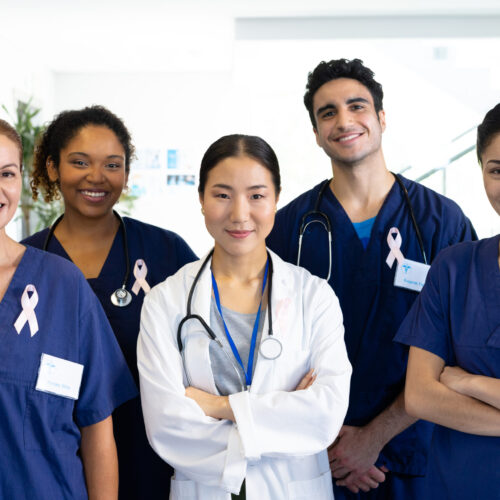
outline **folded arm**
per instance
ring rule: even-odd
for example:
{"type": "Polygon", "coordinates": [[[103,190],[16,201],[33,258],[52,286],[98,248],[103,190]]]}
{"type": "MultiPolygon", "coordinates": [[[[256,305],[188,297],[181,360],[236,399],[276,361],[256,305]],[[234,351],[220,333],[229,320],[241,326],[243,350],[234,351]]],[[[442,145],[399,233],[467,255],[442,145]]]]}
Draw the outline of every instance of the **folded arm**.
{"type": "Polygon", "coordinates": [[[441,379],[444,366],[444,360],[431,352],[412,346],[410,350],[405,393],[406,408],[409,414],[465,433],[490,436],[500,436],[500,410],[469,395],[462,394],[446,385],[441,379]]]}
{"type": "Polygon", "coordinates": [[[472,374],[467,372],[461,368],[456,366],[452,367],[446,366],[441,375],[440,380],[447,387],[463,395],[472,397],[500,410],[500,379],[486,376],[472,374]]]}

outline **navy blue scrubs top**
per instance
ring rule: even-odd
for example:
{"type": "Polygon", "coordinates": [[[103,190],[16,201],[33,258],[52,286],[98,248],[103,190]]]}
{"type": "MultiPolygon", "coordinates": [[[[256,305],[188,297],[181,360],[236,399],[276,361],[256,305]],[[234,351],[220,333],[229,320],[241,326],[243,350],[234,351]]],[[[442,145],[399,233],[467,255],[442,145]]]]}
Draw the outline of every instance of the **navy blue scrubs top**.
{"type": "MultiPolygon", "coordinates": [[[[146,280],[151,288],[176,272],[179,268],[197,258],[185,241],[175,233],[124,216],[131,270],[126,289],[132,293],[132,303],[125,307],[115,307],[110,300],[111,294],[122,285],[126,269],[122,230],[118,230],[110,251],[98,278],[87,280],[91,287],[99,299],[103,307],[136,382],[139,386],[136,353],[136,347],[140,321],[140,314],[145,292],[140,288],[138,296],[131,292],[135,279],[133,272],[135,262],[139,259],[145,260],[147,268],[146,280]]],[[[168,498],[172,468],[160,459],[149,445],[145,431],[140,401],[138,397],[119,408],[113,414],[114,428],[118,451],[120,479],[120,500],[131,499],[160,499],[168,498]]],[[[42,248],[49,229],[45,229],[23,241],[27,244],[42,248]]],[[[50,240],[47,250],[67,259],[71,259],[54,235],[50,240]]]]}
{"type": "Polygon", "coordinates": [[[33,248],[27,247],[0,305],[0,498],[16,500],[87,499],[87,492],[79,450],[81,438],[79,428],[97,423],[108,417],[117,406],[137,395],[137,390],[118,345],[100,304],[78,269],[64,259],[33,248]],[[58,395],[35,390],[42,353],[84,365],[78,400],[74,400],[58,395]],[[22,310],[21,298],[28,283],[35,286],[38,297],[35,313],[39,329],[33,336],[27,322],[18,333],[14,325],[22,310]]]}
{"type": "MultiPolygon", "coordinates": [[[[393,286],[396,263],[390,269],[385,261],[389,253],[387,234],[392,227],[398,227],[402,238],[401,251],[406,258],[423,263],[423,258],[402,189],[395,181],[375,220],[366,250],[360,240],[347,214],[330,189],[326,189],[319,209],[328,215],[332,226],[332,274],[329,282],[339,299],[344,318],[346,348],[353,368],[348,410],[345,425],[363,426],[389,406],[403,389],[409,348],[393,341],[393,337],[417,296],[417,292],[393,286]]],[[[474,229],[456,203],[421,185],[401,177],[408,193],[423,240],[427,259],[432,261],[442,248],[464,240],[477,239],[474,229]]],[[[426,473],[427,454],[432,428],[431,424],[420,421],[393,438],[382,450],[376,465],[384,465],[391,471],[418,477],[426,473]]],[[[313,209],[321,184],[306,192],[278,211],[274,227],[267,241],[268,246],[286,261],[297,264],[299,228],[302,216],[313,209]]],[[[325,278],[328,271],[328,239],[325,229],[316,223],[309,226],[303,237],[301,265],[317,276],[325,278]]]]}
{"type": "MultiPolygon", "coordinates": [[[[500,271],[498,263],[500,235],[493,238],[460,244],[442,252],[430,270],[425,287],[395,337],[396,341],[422,348],[442,358],[446,365],[460,367],[473,374],[500,378],[500,271]]],[[[458,500],[483,499],[493,500],[500,499],[500,437],[481,436],[463,433],[436,424],[429,455],[429,465],[426,480],[428,498],[442,499],[451,498],[458,500]]]]}

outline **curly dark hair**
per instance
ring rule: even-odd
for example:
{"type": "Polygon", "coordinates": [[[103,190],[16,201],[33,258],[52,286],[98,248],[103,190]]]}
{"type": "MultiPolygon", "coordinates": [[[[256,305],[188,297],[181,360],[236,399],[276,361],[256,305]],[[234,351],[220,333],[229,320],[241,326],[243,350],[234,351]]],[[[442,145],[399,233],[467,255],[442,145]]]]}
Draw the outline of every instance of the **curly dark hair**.
{"type": "Polygon", "coordinates": [[[199,176],[199,182],[198,191],[203,196],[209,171],[226,158],[242,156],[247,156],[254,159],[270,172],[277,196],[280,192],[281,188],[281,180],[278,160],[274,151],[268,143],[261,138],[257,136],[238,134],[232,134],[220,138],[209,146],[202,159],[199,176]]]}
{"type": "Polygon", "coordinates": [[[23,151],[22,140],[19,134],[14,127],[4,120],[0,118],[0,134],[6,137],[14,143],[17,147],[19,151],[20,164],[19,165],[22,169],[23,155],[23,151]]]}
{"type": "Polygon", "coordinates": [[[376,113],[378,114],[383,108],[383,90],[381,85],[374,78],[374,72],[363,65],[363,61],[359,59],[354,59],[350,60],[344,59],[339,59],[326,62],[322,60],[313,71],[308,74],[308,79],[306,87],[306,92],[304,96],[304,104],[308,111],[313,127],[317,126],[314,114],[313,105],[313,99],[315,94],[320,87],[330,81],[341,78],[347,78],[357,80],[368,89],[373,99],[376,113]]]}
{"type": "Polygon", "coordinates": [[[60,198],[58,182],[50,180],[47,169],[47,159],[51,160],[56,168],[59,168],[61,150],[74,138],[83,127],[90,125],[105,126],[115,133],[125,152],[125,171],[129,173],[131,160],[134,156],[135,150],[131,140],[131,136],[123,121],[104,106],[94,105],[80,110],[72,110],[64,111],[57,115],[47,127],[36,145],[34,154],[31,187],[34,200],[38,198],[40,187],[43,194],[43,198],[47,202],[60,198]]]}
{"type": "Polygon", "coordinates": [[[482,156],[485,150],[490,144],[496,135],[500,134],[500,103],[486,113],[482,123],[478,126],[476,148],[478,160],[479,163],[482,167],[482,156]]]}

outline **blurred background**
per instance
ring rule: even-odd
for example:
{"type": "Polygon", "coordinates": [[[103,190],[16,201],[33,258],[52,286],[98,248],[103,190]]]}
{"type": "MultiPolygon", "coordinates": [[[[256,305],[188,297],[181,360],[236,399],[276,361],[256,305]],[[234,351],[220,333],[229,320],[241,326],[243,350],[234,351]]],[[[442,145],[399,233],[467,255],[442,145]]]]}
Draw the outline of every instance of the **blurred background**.
{"type": "MultiPolygon", "coordinates": [[[[41,110],[32,118],[33,126],[41,126],[62,110],[102,103],[124,120],[132,134],[138,152],[129,177],[133,204],[123,205],[134,217],[179,232],[200,256],[212,245],[200,213],[197,190],[197,172],[202,155],[210,144],[223,135],[234,132],[261,135],[276,150],[282,170],[283,186],[280,206],[332,174],[329,160],[317,146],[302,99],[307,75],[320,61],[343,57],[362,59],[383,86],[387,126],[382,143],[389,169],[415,179],[456,200],[473,222],[481,238],[500,232],[500,220],[486,200],[474,148],[476,127],[488,110],[500,101],[500,2],[496,0],[394,0],[345,2],[320,0],[181,0],[87,0],[81,3],[62,0],[0,0],[2,70],[0,78],[0,117],[14,123],[18,102],[29,102],[32,108],[41,110]]],[[[19,239],[23,228],[21,218],[9,225],[9,234],[19,239]]]]}

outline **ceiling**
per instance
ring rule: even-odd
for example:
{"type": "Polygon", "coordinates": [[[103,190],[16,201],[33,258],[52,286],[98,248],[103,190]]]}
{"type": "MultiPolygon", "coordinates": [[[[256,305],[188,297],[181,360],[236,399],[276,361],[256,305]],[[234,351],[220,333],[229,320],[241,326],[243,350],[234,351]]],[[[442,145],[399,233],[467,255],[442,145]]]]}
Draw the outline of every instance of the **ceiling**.
{"type": "Polygon", "coordinates": [[[240,39],[298,39],[302,38],[426,36],[490,36],[500,24],[500,2],[496,0],[380,0],[375,3],[371,0],[352,2],[317,0],[154,0],[92,0],[69,2],[65,0],[0,0],[0,17],[3,23],[0,38],[2,46],[19,53],[19,57],[35,57],[34,61],[55,72],[187,71],[191,68],[218,70],[228,68],[232,62],[234,41],[240,39]]]}

